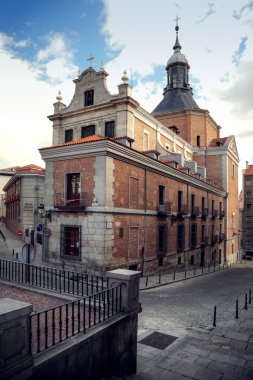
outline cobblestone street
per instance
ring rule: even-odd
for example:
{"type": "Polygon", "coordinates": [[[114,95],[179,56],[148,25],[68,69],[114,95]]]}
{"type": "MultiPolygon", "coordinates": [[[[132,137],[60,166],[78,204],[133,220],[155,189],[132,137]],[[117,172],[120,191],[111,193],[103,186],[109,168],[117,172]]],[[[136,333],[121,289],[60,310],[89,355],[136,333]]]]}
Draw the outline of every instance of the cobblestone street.
{"type": "Polygon", "coordinates": [[[212,324],[214,306],[217,306],[217,325],[222,322],[234,317],[235,311],[236,299],[239,299],[239,307],[243,306],[245,298],[245,294],[251,287],[253,290],[253,265],[250,261],[228,270],[214,273],[193,279],[190,279],[152,289],[144,290],[140,292],[140,300],[142,304],[143,310],[139,317],[139,329],[164,329],[185,328],[193,326],[205,327],[212,324]]]}

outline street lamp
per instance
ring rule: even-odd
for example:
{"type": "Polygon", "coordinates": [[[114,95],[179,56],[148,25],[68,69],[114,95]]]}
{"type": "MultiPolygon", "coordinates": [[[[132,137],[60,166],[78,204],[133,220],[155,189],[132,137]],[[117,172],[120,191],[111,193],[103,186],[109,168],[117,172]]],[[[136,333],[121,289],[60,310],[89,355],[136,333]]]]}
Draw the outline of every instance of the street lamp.
{"type": "Polygon", "coordinates": [[[47,262],[48,262],[48,239],[49,235],[47,227],[47,225],[48,219],[51,223],[52,215],[52,210],[45,210],[43,202],[42,204],[41,202],[37,208],[38,210],[38,214],[40,215],[41,219],[45,219],[44,225],[43,223],[42,226],[42,261],[47,262]]]}

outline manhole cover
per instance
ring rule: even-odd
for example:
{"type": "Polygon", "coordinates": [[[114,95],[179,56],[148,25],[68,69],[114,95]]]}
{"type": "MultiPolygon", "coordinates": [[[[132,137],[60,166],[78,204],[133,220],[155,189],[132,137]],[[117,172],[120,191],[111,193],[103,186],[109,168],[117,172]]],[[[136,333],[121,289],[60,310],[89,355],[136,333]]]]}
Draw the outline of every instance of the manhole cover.
{"type": "Polygon", "coordinates": [[[144,344],[151,347],[163,350],[164,349],[174,342],[177,338],[177,337],[161,333],[157,332],[153,332],[153,333],[139,341],[139,343],[144,344]]]}

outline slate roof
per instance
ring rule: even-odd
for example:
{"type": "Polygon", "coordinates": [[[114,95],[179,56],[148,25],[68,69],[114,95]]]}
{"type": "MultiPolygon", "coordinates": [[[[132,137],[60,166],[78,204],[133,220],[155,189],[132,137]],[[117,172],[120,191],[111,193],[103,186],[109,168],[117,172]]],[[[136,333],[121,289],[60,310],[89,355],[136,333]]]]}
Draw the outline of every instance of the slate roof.
{"type": "Polygon", "coordinates": [[[178,110],[187,109],[199,109],[199,107],[193,98],[192,94],[190,89],[174,88],[176,89],[168,89],[164,94],[164,98],[152,112],[151,114],[153,115],[162,114],[169,112],[173,112],[178,110]]]}

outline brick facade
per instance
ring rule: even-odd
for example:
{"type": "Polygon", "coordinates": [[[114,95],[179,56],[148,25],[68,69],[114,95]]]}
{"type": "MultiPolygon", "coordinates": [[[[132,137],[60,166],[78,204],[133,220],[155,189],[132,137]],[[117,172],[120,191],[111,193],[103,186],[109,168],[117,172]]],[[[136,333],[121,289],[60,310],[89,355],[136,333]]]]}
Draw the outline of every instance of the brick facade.
{"type": "Polygon", "coordinates": [[[237,233],[238,157],[233,136],[220,139],[220,128],[211,117],[208,111],[199,109],[189,109],[176,111],[154,117],[141,108],[131,96],[131,87],[126,83],[119,85],[119,94],[111,96],[108,92],[105,82],[107,74],[104,70],[97,72],[89,67],[75,80],[76,90],[71,104],[67,107],[59,100],[54,104],[55,113],[48,118],[53,122],[53,146],[40,149],[41,154],[46,163],[46,191],[45,198],[52,209],[53,219],[48,225],[53,235],[49,238],[48,253],[49,261],[61,265],[78,267],[85,271],[96,273],[119,267],[142,270],[144,274],[165,270],[170,270],[176,266],[204,265],[234,261],[238,250],[237,233]],[[78,181],[74,206],[67,202],[67,178],[71,173],[78,175],[78,181]],[[82,126],[95,125],[95,134],[82,139],[82,126]],[[93,91],[94,104],[84,105],[86,91],[93,91]],[[73,141],[67,142],[65,132],[68,128],[73,130],[73,141]],[[57,193],[62,194],[63,203],[56,205],[54,200],[57,193]],[[106,129],[110,121],[110,136],[106,129]]]}

